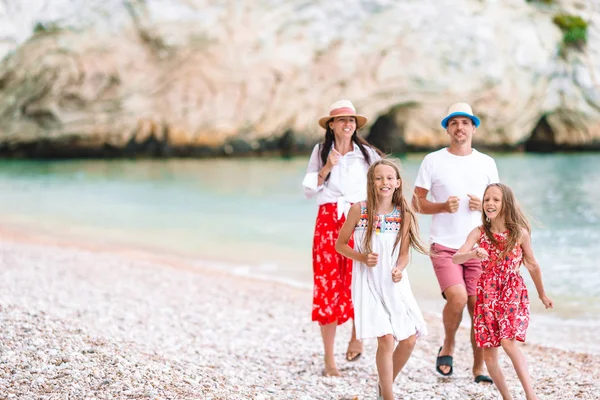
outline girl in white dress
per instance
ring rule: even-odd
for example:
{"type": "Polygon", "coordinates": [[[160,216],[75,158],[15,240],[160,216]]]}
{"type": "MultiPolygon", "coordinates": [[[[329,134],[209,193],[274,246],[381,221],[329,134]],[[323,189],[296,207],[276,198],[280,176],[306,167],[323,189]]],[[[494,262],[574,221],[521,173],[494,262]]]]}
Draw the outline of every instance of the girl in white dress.
{"type": "Polygon", "coordinates": [[[353,203],[336,242],[336,251],[353,260],[352,299],[355,310],[356,335],[358,339],[378,338],[376,361],[379,379],[377,390],[379,399],[393,400],[393,382],[408,360],[416,343],[416,338],[427,333],[425,321],[412,293],[406,269],[408,264],[410,246],[422,253],[427,254],[427,250],[420,240],[417,221],[414,213],[403,195],[402,182],[398,165],[390,159],[383,159],[371,164],[367,176],[367,202],[353,203]],[[354,232],[355,250],[347,244],[354,232]]]}

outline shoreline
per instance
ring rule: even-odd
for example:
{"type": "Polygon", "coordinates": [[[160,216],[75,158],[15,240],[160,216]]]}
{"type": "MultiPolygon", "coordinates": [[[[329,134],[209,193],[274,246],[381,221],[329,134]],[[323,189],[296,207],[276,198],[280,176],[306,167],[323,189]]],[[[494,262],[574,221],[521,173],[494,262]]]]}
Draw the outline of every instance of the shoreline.
{"type": "MultiPolygon", "coordinates": [[[[342,361],[352,325],[341,325],[336,340],[336,355],[343,378],[321,377],[322,352],[318,326],[310,321],[311,291],[306,289],[208,268],[184,258],[136,249],[42,235],[0,228],[0,319],[4,333],[0,339],[0,386],[9,398],[62,398],[68,394],[76,398],[271,399],[374,399],[376,379],[375,357],[376,341],[366,341],[363,356],[354,364],[342,361]]],[[[442,339],[442,325],[438,316],[424,312],[430,334],[420,339],[407,366],[395,383],[395,394],[404,399],[490,399],[498,394],[492,387],[472,383],[468,330],[461,326],[458,333],[454,377],[444,379],[434,371],[435,355],[442,339]]],[[[540,399],[595,399],[600,391],[599,355],[573,352],[527,343],[523,346],[540,399]]],[[[514,395],[523,395],[508,358],[500,351],[503,369],[514,395]]]]}
{"type": "MultiPolygon", "coordinates": [[[[109,253],[142,261],[156,262],[175,268],[198,271],[207,270],[261,282],[272,283],[312,293],[312,284],[268,271],[257,271],[252,264],[244,265],[232,260],[203,257],[199,259],[192,254],[177,251],[167,247],[157,248],[147,243],[123,241],[115,238],[101,240],[97,237],[85,234],[75,235],[71,233],[57,234],[48,230],[39,229],[33,230],[31,226],[5,222],[0,227],[0,237],[17,243],[46,245],[69,249],[82,250],[100,253],[109,253]]],[[[600,327],[600,319],[592,319],[579,316],[570,318],[555,314],[546,313],[536,295],[531,298],[531,322],[527,334],[527,342],[542,346],[571,352],[595,355],[600,355],[600,344],[594,344],[597,331],[600,327]]],[[[444,303],[441,296],[431,296],[435,289],[427,288],[425,296],[415,288],[419,287],[423,289],[423,282],[415,282],[414,273],[411,273],[411,284],[422,312],[440,320],[444,303]]],[[[460,327],[470,329],[470,318],[465,311],[460,327]]],[[[535,288],[528,285],[531,294],[535,294],[535,288]]]]}

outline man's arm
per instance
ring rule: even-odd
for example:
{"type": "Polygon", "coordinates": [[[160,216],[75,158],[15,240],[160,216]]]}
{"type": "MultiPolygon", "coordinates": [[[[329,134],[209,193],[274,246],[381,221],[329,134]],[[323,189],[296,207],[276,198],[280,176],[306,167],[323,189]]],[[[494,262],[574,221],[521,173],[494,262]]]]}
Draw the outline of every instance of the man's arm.
{"type": "Polygon", "coordinates": [[[415,210],[420,213],[425,214],[452,213],[456,212],[458,210],[459,200],[457,196],[450,196],[446,202],[440,203],[431,202],[427,198],[428,190],[417,186],[415,186],[412,201],[412,205],[415,210]]]}

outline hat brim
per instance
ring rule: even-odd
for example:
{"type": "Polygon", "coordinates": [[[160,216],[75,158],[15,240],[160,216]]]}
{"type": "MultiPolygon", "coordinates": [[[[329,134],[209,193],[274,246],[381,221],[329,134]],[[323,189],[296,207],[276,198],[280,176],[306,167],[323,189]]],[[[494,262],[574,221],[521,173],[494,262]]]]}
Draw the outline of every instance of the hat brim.
{"type": "Polygon", "coordinates": [[[471,119],[475,126],[476,127],[480,126],[480,122],[479,118],[474,115],[462,112],[455,112],[453,113],[452,113],[442,120],[441,124],[443,128],[447,129],[447,125],[449,120],[454,117],[461,116],[467,117],[471,119]]]}
{"type": "Polygon", "coordinates": [[[353,114],[342,114],[338,115],[332,116],[327,116],[323,117],[318,120],[319,125],[324,129],[327,129],[327,123],[334,118],[338,117],[351,116],[356,118],[357,122],[357,129],[359,129],[363,127],[367,122],[368,121],[366,117],[361,115],[353,114]]]}

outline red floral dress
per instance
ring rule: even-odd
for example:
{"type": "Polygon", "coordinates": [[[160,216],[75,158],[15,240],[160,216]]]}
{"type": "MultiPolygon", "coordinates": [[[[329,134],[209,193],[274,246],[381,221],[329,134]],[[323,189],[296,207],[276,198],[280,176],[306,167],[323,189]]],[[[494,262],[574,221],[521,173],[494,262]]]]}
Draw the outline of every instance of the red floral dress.
{"type": "Polygon", "coordinates": [[[505,248],[507,233],[493,234],[499,245],[493,244],[482,230],[480,237],[479,246],[487,251],[489,255],[488,259],[482,261],[482,273],[478,281],[474,318],[474,327],[476,342],[479,347],[499,347],[501,339],[515,339],[524,343],[529,322],[529,299],[527,289],[519,270],[522,260],[522,247],[518,245],[502,259],[499,259],[499,253],[505,248]]]}
{"type": "MultiPolygon", "coordinates": [[[[320,206],[318,211],[313,242],[313,276],[314,280],[313,295],[312,321],[318,322],[321,326],[335,322],[339,325],[355,317],[351,293],[352,271],[353,260],[343,256],[335,251],[335,243],[346,218],[343,214],[338,220],[336,203],[327,203],[320,206]]],[[[354,247],[353,235],[348,242],[349,246],[354,247]]]]}

